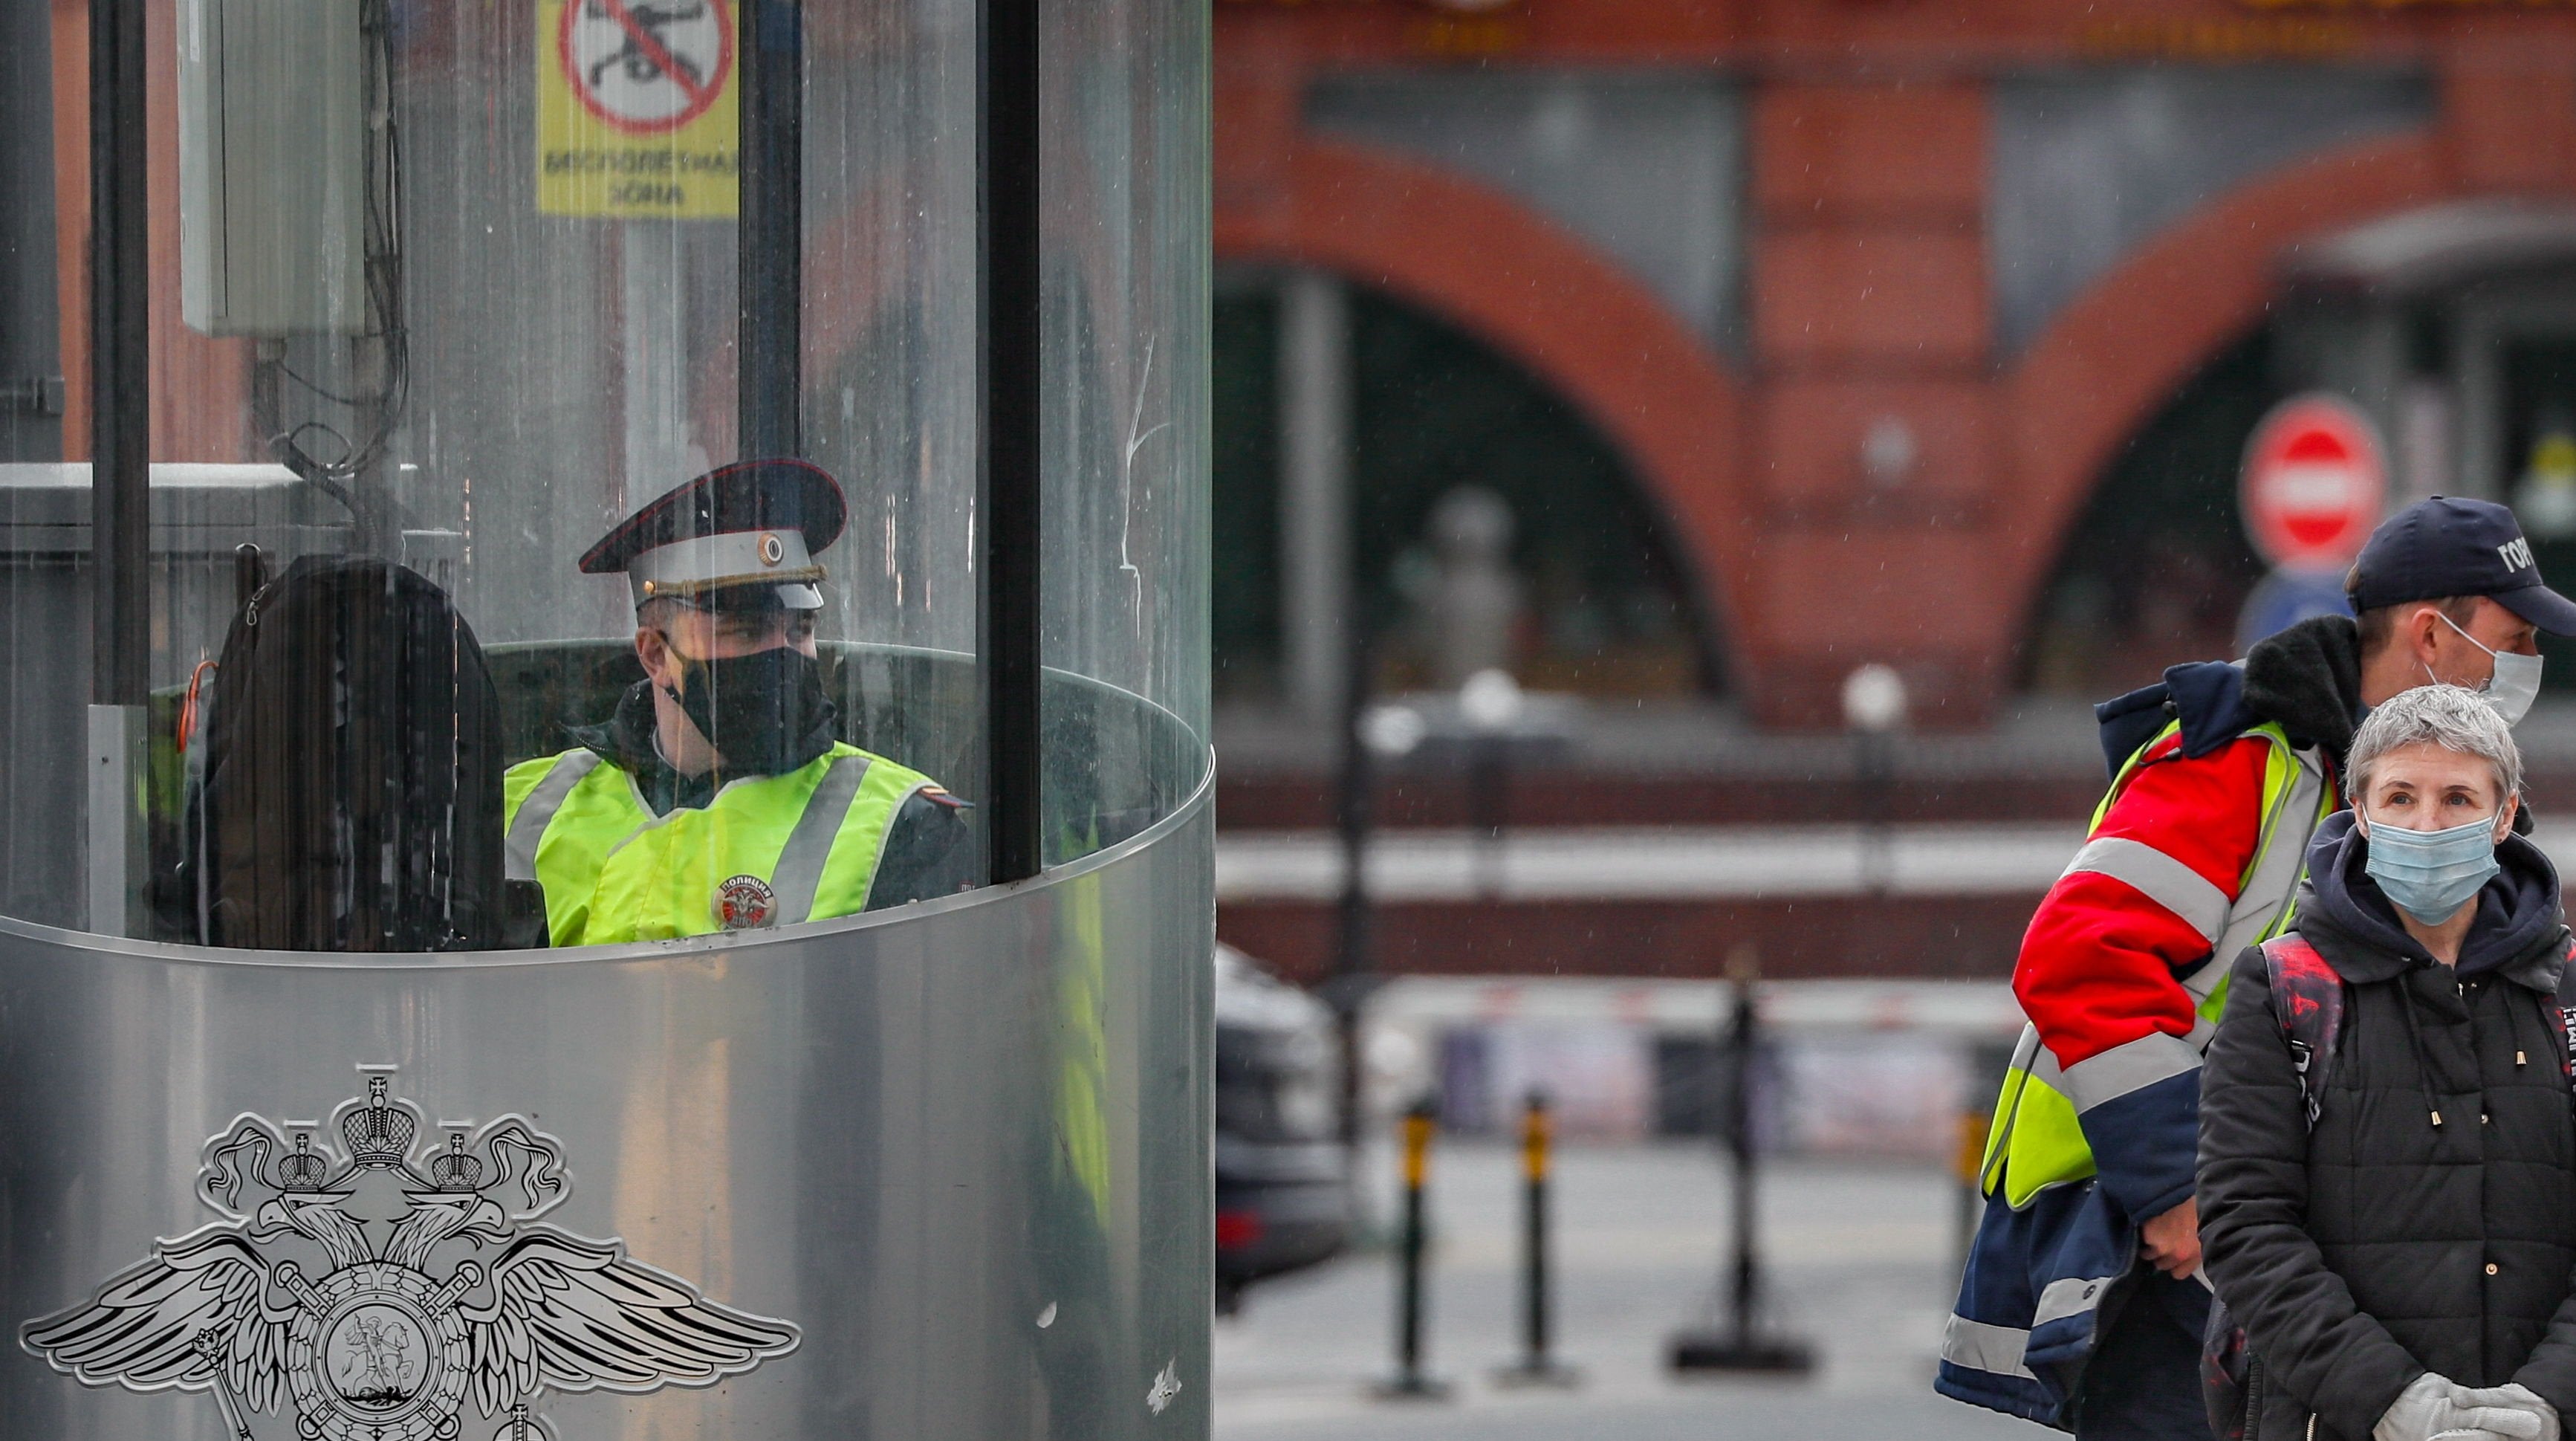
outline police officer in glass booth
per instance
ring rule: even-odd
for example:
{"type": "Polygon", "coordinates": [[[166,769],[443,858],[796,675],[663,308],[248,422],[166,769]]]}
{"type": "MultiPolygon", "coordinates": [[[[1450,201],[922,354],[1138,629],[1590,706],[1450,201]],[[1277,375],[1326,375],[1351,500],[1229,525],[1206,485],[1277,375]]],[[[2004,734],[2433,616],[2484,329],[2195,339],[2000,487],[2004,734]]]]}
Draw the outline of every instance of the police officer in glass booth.
{"type": "Polygon", "coordinates": [[[601,723],[570,728],[575,748],[512,766],[503,781],[507,879],[543,889],[545,937],[514,936],[515,943],[566,946],[670,938],[844,916],[966,889],[977,883],[974,842],[960,802],[927,776],[836,739],[815,636],[825,570],[815,558],[841,536],[847,512],[841,487],[825,470],[801,460],[773,459],[729,464],[669,491],[618,525],[579,560],[583,573],[627,575],[637,613],[636,654],[645,672],[601,723]]]}

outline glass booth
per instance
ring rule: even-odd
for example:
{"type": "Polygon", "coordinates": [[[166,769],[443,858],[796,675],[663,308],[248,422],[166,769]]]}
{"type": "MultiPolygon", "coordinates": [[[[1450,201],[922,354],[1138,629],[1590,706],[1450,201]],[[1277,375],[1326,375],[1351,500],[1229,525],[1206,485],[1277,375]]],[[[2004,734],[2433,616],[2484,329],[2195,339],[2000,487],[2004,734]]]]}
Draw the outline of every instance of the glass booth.
{"type": "Polygon", "coordinates": [[[1207,1434],[1212,898],[1207,721],[1207,7],[1176,0],[507,0],[479,6],[392,0],[0,0],[0,711],[0,1298],[21,1345],[0,1379],[9,1430],[64,1438],[1095,1437],[1207,1434]]]}

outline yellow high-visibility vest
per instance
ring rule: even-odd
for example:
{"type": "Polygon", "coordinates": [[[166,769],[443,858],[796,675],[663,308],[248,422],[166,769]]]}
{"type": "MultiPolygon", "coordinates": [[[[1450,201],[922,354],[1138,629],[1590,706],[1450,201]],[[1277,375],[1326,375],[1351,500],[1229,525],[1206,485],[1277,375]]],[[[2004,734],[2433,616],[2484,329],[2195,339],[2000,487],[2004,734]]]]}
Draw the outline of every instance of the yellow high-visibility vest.
{"type": "Polygon", "coordinates": [[[905,801],[932,784],[926,776],[843,743],[792,772],[727,781],[704,805],[653,816],[628,773],[585,748],[514,765],[504,776],[507,875],[543,887],[550,943],[559,947],[682,937],[855,914],[865,909],[886,840],[905,801]]]}

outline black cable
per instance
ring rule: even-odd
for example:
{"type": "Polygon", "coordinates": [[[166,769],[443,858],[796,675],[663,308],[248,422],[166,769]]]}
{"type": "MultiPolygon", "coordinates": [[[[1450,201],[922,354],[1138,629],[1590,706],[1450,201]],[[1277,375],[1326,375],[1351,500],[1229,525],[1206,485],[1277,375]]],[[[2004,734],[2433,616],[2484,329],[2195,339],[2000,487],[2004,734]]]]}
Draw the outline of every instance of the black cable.
{"type": "Polygon", "coordinates": [[[254,417],[272,452],[288,469],[347,508],[363,534],[373,529],[373,509],[357,492],[357,482],[383,458],[408,409],[410,371],[400,238],[402,158],[395,102],[388,0],[367,0],[360,27],[367,40],[368,125],[382,130],[370,143],[363,201],[362,275],[374,328],[350,337],[349,368],[356,371],[362,347],[371,342],[380,348],[381,380],[374,392],[339,393],[297,372],[280,353],[259,360],[273,379],[254,386],[254,417]],[[285,379],[319,399],[360,413],[372,407],[376,412],[358,440],[326,422],[308,419],[289,427],[281,412],[275,379],[285,379]],[[338,441],[339,458],[326,462],[303,444],[308,432],[338,441]]]}
{"type": "Polygon", "coordinates": [[[329,474],[344,468],[354,449],[346,436],[325,422],[309,420],[297,425],[290,431],[276,438],[276,443],[293,447],[299,455],[310,461],[319,473],[329,474]],[[300,444],[300,437],[308,432],[315,432],[329,437],[338,442],[343,458],[340,462],[322,462],[300,444]]]}
{"type": "Polygon", "coordinates": [[[367,403],[367,398],[342,396],[306,378],[280,359],[275,363],[281,376],[321,399],[337,404],[353,408],[367,403]]]}

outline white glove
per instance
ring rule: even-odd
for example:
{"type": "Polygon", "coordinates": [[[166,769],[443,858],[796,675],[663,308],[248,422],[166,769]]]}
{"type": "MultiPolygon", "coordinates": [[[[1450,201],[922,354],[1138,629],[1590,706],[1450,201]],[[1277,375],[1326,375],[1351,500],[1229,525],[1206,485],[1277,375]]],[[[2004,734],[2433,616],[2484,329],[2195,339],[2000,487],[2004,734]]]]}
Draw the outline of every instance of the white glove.
{"type": "Polygon", "coordinates": [[[2427,1371],[2410,1384],[2373,1427],[2372,1441],[2472,1441],[2469,1437],[2451,1437],[2444,1433],[2486,1433],[2478,1441],[2490,1436],[2499,1441],[2542,1441],[2542,1419],[2527,1409],[2461,1403],[2467,1392],[2445,1377],[2427,1371]]]}
{"type": "Polygon", "coordinates": [[[2536,1441],[2560,1441],[2562,1430],[2561,1415],[2555,1406],[2525,1386],[2515,1383],[2493,1388],[2454,1388],[2454,1400],[2457,1405],[2508,1409],[2526,1411],[2539,1419],[2541,1428],[2536,1441]]]}

